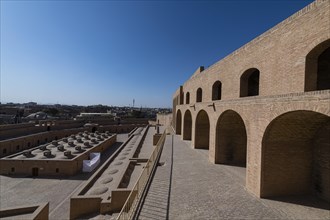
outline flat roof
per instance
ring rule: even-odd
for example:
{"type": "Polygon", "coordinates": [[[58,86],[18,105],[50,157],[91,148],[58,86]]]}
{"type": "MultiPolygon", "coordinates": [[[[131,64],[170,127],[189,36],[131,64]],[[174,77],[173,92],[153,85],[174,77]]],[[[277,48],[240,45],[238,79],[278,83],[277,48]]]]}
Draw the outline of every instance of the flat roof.
{"type": "Polygon", "coordinates": [[[37,147],[23,151],[17,154],[12,155],[2,158],[2,160],[67,160],[74,159],[78,157],[84,153],[91,150],[110,139],[115,135],[108,132],[101,133],[97,132],[93,133],[86,131],[57,140],[52,141],[52,142],[40,145],[37,147]]]}

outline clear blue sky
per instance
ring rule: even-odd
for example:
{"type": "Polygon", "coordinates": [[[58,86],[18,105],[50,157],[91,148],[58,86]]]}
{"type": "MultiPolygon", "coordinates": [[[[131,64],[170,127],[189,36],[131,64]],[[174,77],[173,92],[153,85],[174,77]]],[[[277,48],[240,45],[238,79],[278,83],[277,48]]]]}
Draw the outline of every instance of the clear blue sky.
{"type": "Polygon", "coordinates": [[[187,80],[199,65],[210,66],[302,8],[312,2],[303,0],[243,1],[49,1],[1,1],[1,102],[28,102],[88,105],[98,104],[128,106],[134,98],[136,106],[159,107],[171,107],[173,94],[177,88],[187,80]]]}

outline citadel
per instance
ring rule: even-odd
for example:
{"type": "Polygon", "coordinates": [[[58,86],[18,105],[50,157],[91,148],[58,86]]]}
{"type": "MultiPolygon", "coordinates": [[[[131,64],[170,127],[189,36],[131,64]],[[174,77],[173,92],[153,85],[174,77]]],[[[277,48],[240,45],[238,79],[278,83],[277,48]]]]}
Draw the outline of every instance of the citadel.
{"type": "Polygon", "coordinates": [[[0,169],[1,195],[0,218],[5,219],[299,219],[330,219],[330,14],[330,0],[317,0],[206,69],[202,65],[173,93],[173,111],[169,114],[157,114],[156,121],[138,118],[123,119],[119,122],[109,118],[92,118],[93,114],[74,120],[41,120],[36,124],[26,123],[0,126],[0,169]]]}

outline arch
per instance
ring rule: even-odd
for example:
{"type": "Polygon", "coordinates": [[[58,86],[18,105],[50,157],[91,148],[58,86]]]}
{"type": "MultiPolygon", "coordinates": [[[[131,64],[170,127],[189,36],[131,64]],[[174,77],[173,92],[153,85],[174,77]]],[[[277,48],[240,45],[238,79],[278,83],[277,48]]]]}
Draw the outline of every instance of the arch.
{"type": "Polygon", "coordinates": [[[181,134],[182,120],[182,115],[180,110],[177,111],[176,122],[176,134],[182,135],[181,134]]]}
{"type": "Polygon", "coordinates": [[[208,115],[206,111],[202,110],[197,114],[196,120],[195,131],[195,148],[202,149],[209,149],[209,142],[210,128],[210,124],[208,115]]]}
{"type": "Polygon", "coordinates": [[[190,104],[190,93],[188,91],[186,94],[186,104],[190,104]]]}
{"type": "Polygon", "coordinates": [[[202,102],[202,89],[200,88],[198,88],[196,94],[196,102],[202,102]]]}
{"type": "Polygon", "coordinates": [[[92,133],[95,133],[97,129],[96,127],[92,127],[92,133]]]}
{"type": "Polygon", "coordinates": [[[299,110],[285,113],[275,118],[267,127],[262,140],[261,190],[261,197],[292,195],[313,194],[329,202],[330,200],[330,170],[329,166],[330,156],[330,141],[328,135],[330,131],[330,117],[313,111],[299,110]]]}
{"type": "Polygon", "coordinates": [[[184,115],[183,136],[183,140],[191,140],[192,132],[192,116],[190,111],[188,110],[187,110],[184,115]]]}
{"type": "Polygon", "coordinates": [[[255,68],[251,68],[251,69],[246,70],[242,75],[240,79],[240,97],[255,96],[259,95],[259,78],[260,72],[259,70],[255,68]]]}
{"type": "Polygon", "coordinates": [[[330,89],[330,39],[329,39],[319,44],[315,47],[308,53],[306,57],[305,76],[305,91],[310,91],[330,89]]]}
{"type": "Polygon", "coordinates": [[[217,81],[213,84],[212,89],[212,100],[221,100],[222,84],[220,81],[217,81]]]}
{"type": "Polygon", "coordinates": [[[216,140],[215,159],[215,163],[227,164],[241,166],[246,167],[247,142],[247,135],[245,125],[243,120],[240,115],[236,112],[232,110],[227,110],[221,114],[217,122],[216,129],[216,140]]]}

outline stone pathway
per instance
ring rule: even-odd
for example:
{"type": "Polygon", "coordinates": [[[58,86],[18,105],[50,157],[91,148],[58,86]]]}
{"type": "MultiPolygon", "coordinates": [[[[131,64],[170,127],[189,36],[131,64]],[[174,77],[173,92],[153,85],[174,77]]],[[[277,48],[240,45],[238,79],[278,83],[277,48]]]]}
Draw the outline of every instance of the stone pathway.
{"type": "Polygon", "coordinates": [[[169,202],[169,195],[171,187],[170,186],[171,182],[172,160],[172,135],[167,135],[162,154],[159,162],[164,165],[158,166],[149,189],[145,200],[140,213],[139,219],[151,219],[149,220],[156,219],[154,220],[163,219],[167,219],[168,214],[169,202]]]}
{"type": "Polygon", "coordinates": [[[160,162],[165,162],[164,166],[158,167],[142,208],[139,219],[201,219],[290,219],[330,219],[330,212],[327,206],[306,206],[278,200],[260,199],[247,192],[245,188],[245,168],[215,164],[211,164],[208,160],[208,150],[195,150],[190,147],[190,142],[180,140],[178,136],[173,136],[173,146],[170,134],[165,143],[160,162]]]}

